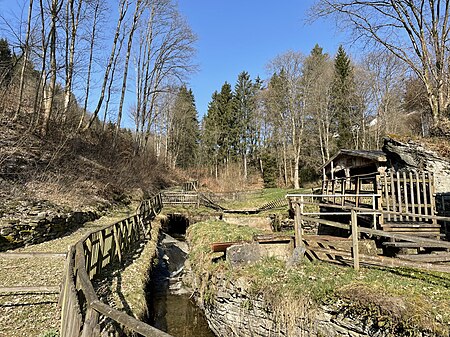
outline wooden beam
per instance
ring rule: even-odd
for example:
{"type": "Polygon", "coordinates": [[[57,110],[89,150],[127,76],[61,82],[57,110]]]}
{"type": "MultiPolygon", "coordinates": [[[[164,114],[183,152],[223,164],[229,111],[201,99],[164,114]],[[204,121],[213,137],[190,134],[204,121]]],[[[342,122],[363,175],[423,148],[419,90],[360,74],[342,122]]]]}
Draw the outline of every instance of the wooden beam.
{"type": "MultiPolygon", "coordinates": [[[[372,256],[368,255],[360,254],[360,260],[362,263],[373,264],[378,266],[387,267],[406,267],[410,268],[423,269],[429,271],[434,271],[441,272],[450,273],[450,266],[442,265],[436,265],[429,263],[424,263],[401,260],[399,259],[381,256],[372,256]]],[[[352,253],[333,249],[329,249],[312,247],[307,246],[306,249],[315,253],[321,253],[331,255],[339,256],[345,259],[352,258],[352,253]]]]}
{"type": "Polygon", "coordinates": [[[60,287],[58,286],[15,286],[11,287],[0,287],[0,293],[3,294],[7,293],[20,294],[59,294],[60,292],[60,287]]]}
{"type": "Polygon", "coordinates": [[[357,222],[357,216],[356,211],[352,210],[351,214],[351,218],[352,246],[352,250],[354,269],[358,272],[360,268],[359,259],[359,252],[358,235],[359,237],[357,222]]]}
{"type": "Polygon", "coordinates": [[[10,253],[0,253],[0,258],[9,259],[31,258],[64,258],[66,257],[66,253],[46,252],[12,252],[10,253]]]}
{"type": "Polygon", "coordinates": [[[97,300],[91,303],[91,307],[103,315],[110,318],[115,321],[121,324],[127,328],[143,336],[148,337],[172,337],[172,336],[160,330],[134,318],[126,313],[113,308],[97,300]]]}
{"type": "Polygon", "coordinates": [[[402,259],[410,261],[419,262],[433,263],[434,262],[449,262],[450,260],[450,254],[448,253],[446,254],[426,254],[406,255],[398,255],[395,257],[402,259]]]}
{"type": "MultiPolygon", "coordinates": [[[[395,239],[420,243],[429,243],[436,244],[436,247],[450,248],[450,242],[431,239],[419,237],[415,237],[407,235],[385,232],[381,230],[377,230],[363,227],[359,227],[357,231],[378,236],[386,237],[395,239]]],[[[340,228],[349,230],[349,224],[343,224],[328,220],[318,218],[314,218],[306,216],[302,216],[303,220],[315,222],[320,223],[338,228],[340,228]]]]}

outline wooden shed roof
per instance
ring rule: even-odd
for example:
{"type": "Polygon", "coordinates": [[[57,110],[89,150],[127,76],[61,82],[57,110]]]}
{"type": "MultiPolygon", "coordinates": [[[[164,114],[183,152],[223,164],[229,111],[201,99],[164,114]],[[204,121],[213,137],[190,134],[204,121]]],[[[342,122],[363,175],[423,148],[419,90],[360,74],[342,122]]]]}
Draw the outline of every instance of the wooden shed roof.
{"type": "Polygon", "coordinates": [[[341,149],[331,158],[322,166],[322,168],[327,167],[333,161],[337,158],[341,156],[347,156],[360,157],[382,163],[387,162],[387,158],[385,153],[383,151],[375,150],[355,150],[341,149]]]}

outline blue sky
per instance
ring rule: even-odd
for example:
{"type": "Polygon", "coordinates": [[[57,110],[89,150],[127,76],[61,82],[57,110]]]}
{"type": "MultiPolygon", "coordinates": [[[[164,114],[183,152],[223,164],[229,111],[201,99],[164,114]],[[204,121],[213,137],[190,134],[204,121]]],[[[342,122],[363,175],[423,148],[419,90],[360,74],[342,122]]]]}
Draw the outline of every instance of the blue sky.
{"type": "Polygon", "coordinates": [[[201,116],[205,113],[212,94],[215,90],[219,91],[224,82],[228,81],[234,87],[238,74],[245,70],[254,78],[259,75],[263,79],[268,77],[266,66],[271,59],[289,50],[302,51],[305,55],[309,53],[316,43],[323,47],[325,52],[333,56],[338,47],[343,41],[342,36],[337,33],[334,24],[330,21],[319,21],[311,25],[305,23],[307,12],[314,2],[313,0],[282,0],[278,1],[256,0],[237,0],[217,1],[195,0],[179,0],[179,9],[190,25],[192,29],[198,36],[196,61],[199,66],[199,71],[191,76],[190,85],[194,93],[198,111],[201,116]]]}
{"type": "MultiPolygon", "coordinates": [[[[325,52],[334,55],[339,45],[344,42],[343,35],[338,33],[333,22],[321,20],[311,25],[306,23],[307,13],[315,0],[281,0],[277,1],[259,0],[228,0],[224,1],[210,0],[178,0],[179,10],[186,19],[194,32],[198,36],[196,57],[194,61],[199,67],[199,71],[191,76],[188,85],[194,92],[197,107],[200,117],[206,113],[208,104],[214,91],[219,91],[226,80],[234,87],[239,72],[247,71],[253,79],[258,75],[263,79],[268,77],[266,66],[276,56],[290,50],[300,51],[305,54],[309,53],[316,43],[323,47],[325,52]]],[[[28,0],[0,0],[0,14],[11,18],[15,21],[22,17],[26,19],[28,0]]],[[[1,29],[8,29],[2,22],[0,33],[4,33],[1,29]]]]}

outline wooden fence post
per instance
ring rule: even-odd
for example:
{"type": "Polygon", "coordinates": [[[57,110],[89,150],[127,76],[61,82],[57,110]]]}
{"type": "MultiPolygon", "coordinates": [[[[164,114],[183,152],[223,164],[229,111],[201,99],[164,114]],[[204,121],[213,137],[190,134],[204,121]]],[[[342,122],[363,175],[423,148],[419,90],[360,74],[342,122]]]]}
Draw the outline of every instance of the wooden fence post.
{"type": "Polygon", "coordinates": [[[351,224],[352,244],[353,259],[354,265],[354,269],[358,272],[360,268],[359,263],[359,251],[358,236],[359,236],[358,232],[357,219],[357,214],[356,212],[353,208],[351,211],[351,224]]]}
{"type": "MultiPolygon", "coordinates": [[[[295,230],[295,246],[300,248],[303,244],[302,237],[302,225],[301,227],[302,222],[301,218],[303,206],[303,203],[300,207],[299,201],[296,199],[294,200],[295,206],[295,216],[294,220],[295,230]]],[[[303,196],[302,198],[301,203],[303,200],[303,196]]]]}

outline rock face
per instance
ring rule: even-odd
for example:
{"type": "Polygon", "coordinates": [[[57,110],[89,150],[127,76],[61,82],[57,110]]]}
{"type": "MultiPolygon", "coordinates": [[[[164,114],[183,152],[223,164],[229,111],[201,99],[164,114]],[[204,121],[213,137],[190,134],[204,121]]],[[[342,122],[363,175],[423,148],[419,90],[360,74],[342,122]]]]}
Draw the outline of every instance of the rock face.
{"type": "Polygon", "coordinates": [[[441,157],[436,153],[426,149],[419,144],[411,141],[407,143],[403,143],[387,137],[384,141],[383,150],[386,154],[389,164],[396,170],[413,170],[422,171],[426,170],[434,173],[436,193],[441,193],[450,192],[450,161],[441,157]]]}
{"type": "MultiPolygon", "coordinates": [[[[230,281],[218,276],[213,280],[216,291],[203,306],[209,324],[214,333],[220,337],[237,336],[241,337],[254,336],[269,337],[280,336],[302,336],[355,337],[371,336],[384,337],[393,336],[392,333],[382,328],[383,323],[374,318],[353,316],[349,313],[345,314],[342,308],[345,303],[337,303],[313,309],[304,309],[302,316],[296,317],[295,322],[279,323],[287,320],[280,319],[279,315],[272,309],[271,303],[267,303],[261,295],[252,295],[248,284],[244,278],[230,281]]],[[[416,337],[435,336],[426,332],[414,331],[416,337]]],[[[394,336],[403,336],[398,333],[394,336]]],[[[407,332],[404,336],[410,336],[407,332]]]]}
{"type": "Polygon", "coordinates": [[[94,220],[100,217],[100,212],[92,210],[88,211],[73,211],[53,205],[49,202],[43,201],[38,202],[21,200],[23,201],[12,201],[3,205],[0,209],[0,251],[17,248],[26,245],[39,243],[65,235],[76,229],[85,222],[94,220]]]}

